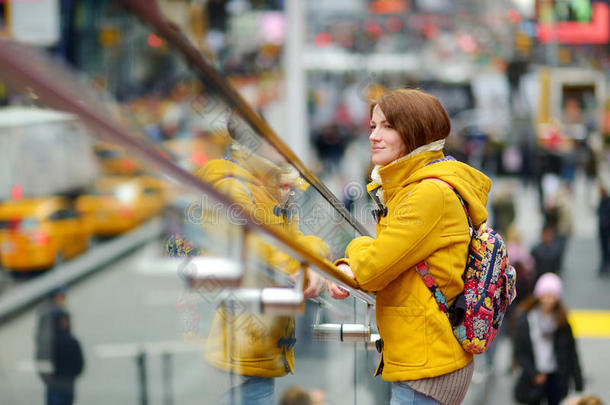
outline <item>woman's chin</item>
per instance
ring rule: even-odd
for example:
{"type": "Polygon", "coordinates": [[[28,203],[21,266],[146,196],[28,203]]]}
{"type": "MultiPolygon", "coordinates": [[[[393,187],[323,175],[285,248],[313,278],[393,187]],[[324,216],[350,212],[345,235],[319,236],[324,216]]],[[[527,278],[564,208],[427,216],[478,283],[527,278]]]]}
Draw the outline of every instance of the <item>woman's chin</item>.
{"type": "Polygon", "coordinates": [[[390,160],[381,158],[377,158],[373,157],[372,159],[372,163],[377,166],[384,166],[390,163],[392,161],[390,160]]]}

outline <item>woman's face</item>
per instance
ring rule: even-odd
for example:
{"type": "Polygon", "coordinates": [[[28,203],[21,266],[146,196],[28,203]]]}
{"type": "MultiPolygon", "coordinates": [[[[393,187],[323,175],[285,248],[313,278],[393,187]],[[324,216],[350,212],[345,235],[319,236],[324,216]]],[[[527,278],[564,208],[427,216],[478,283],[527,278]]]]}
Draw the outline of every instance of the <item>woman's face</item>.
{"type": "Polygon", "coordinates": [[[539,298],[540,307],[544,313],[551,313],[557,304],[558,300],[558,299],[554,294],[546,293],[547,294],[542,294],[539,298]]]}
{"type": "Polygon", "coordinates": [[[370,123],[371,132],[369,138],[371,146],[373,164],[377,165],[384,166],[401,157],[406,155],[406,147],[399,133],[387,122],[384,114],[379,105],[375,105],[373,111],[370,123]]]}

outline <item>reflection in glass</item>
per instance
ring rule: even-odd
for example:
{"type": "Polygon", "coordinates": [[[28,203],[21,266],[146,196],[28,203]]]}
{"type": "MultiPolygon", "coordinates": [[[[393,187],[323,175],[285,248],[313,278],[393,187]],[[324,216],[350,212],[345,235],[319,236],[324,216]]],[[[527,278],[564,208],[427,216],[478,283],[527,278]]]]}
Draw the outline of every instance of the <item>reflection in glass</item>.
{"type": "MultiPolygon", "coordinates": [[[[313,342],[311,308],[324,300],[322,279],[311,271],[309,297],[317,297],[303,315],[275,316],[250,310],[240,295],[248,289],[276,288],[299,289],[303,268],[301,261],[270,236],[243,230],[243,217],[285,233],[291,239],[324,259],[337,259],[357,232],[337,211],[285,158],[216,93],[207,87],[166,40],[159,43],[151,29],[112,2],[102,2],[88,18],[112,17],[118,26],[124,27],[118,46],[98,47],[96,36],[86,35],[78,52],[92,56],[79,66],[94,91],[85,92],[75,80],[58,83],[78,89],[83,100],[96,99],[134,138],[231,199],[231,207],[169,176],[167,171],[138,154],[138,149],[109,142],[98,129],[88,128],[86,153],[64,156],[76,166],[63,173],[53,172],[54,180],[90,175],[66,201],[64,209],[79,213],[73,218],[62,213],[52,225],[66,234],[70,222],[82,221],[87,236],[68,235],[74,248],[76,238],[83,243],[81,251],[71,255],[47,254],[48,264],[71,259],[87,261],[100,248],[124,244],[158,217],[160,225],[141,243],[104,264],[99,276],[84,280],[71,295],[72,326],[81,341],[87,360],[87,371],[79,382],[79,401],[89,403],[125,402],[140,393],[160,402],[160,389],[153,390],[161,370],[173,369],[174,377],[163,379],[162,390],[174,384],[176,398],[189,402],[220,396],[235,404],[241,395],[258,395],[265,404],[290,385],[304,385],[304,380],[327,392],[342,393],[339,402],[353,402],[353,375],[336,377],[349,361],[356,365],[355,346],[313,342]],[[189,265],[196,262],[209,270],[204,277],[191,271],[189,265]],[[236,270],[238,275],[229,280],[217,276],[236,270]]],[[[18,224],[11,215],[0,218],[0,232],[23,227],[29,242],[44,245],[47,220],[36,217],[36,227],[28,214],[18,224]]],[[[354,300],[336,305],[332,311],[325,305],[322,318],[349,323],[358,322],[354,300]]],[[[39,162],[38,172],[50,171],[48,161],[31,159],[29,165],[39,162]]],[[[10,244],[3,243],[2,260],[9,256],[10,244]]],[[[32,353],[26,342],[16,350],[20,353],[32,353]]],[[[9,339],[28,334],[19,329],[9,339]]],[[[51,190],[43,198],[55,199],[51,190]]]]}

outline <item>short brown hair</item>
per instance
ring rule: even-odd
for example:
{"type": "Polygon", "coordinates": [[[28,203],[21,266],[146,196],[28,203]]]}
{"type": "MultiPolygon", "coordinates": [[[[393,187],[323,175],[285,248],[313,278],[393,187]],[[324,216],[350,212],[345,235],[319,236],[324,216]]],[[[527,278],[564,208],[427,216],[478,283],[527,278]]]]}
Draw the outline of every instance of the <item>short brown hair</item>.
{"type": "Polygon", "coordinates": [[[371,104],[370,111],[371,116],[375,106],[379,105],[388,122],[400,135],[407,148],[407,153],[419,147],[437,140],[443,139],[450,135],[451,124],[447,113],[437,98],[420,90],[412,89],[397,89],[384,94],[371,104]]]}

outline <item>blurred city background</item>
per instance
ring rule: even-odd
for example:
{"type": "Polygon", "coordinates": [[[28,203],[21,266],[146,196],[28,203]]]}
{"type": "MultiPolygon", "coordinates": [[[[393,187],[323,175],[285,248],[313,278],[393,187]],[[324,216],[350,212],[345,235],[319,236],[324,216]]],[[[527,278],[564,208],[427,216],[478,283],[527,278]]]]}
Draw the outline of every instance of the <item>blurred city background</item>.
{"type": "MultiPolygon", "coordinates": [[[[370,234],[376,232],[365,187],[370,173],[369,102],[391,88],[419,88],[437,96],[451,117],[452,130],[444,152],[483,171],[494,180],[488,208],[491,222],[506,238],[511,262],[518,268],[519,300],[531,293],[535,279],[546,269],[560,274],[585,380],[585,391],[610,403],[610,196],[610,2],[602,0],[158,0],[159,9],[203,56],[370,234]]],[[[167,255],[188,255],[190,236],[182,223],[193,195],[167,180],[162,169],[103,137],[76,116],[42,101],[36,91],[0,74],[0,342],[0,404],[43,404],[43,386],[34,361],[41,300],[60,287],[72,317],[73,331],[83,348],[86,369],[76,384],[76,404],[121,403],[209,403],[208,392],[215,392],[215,374],[203,366],[202,349],[183,322],[204,324],[196,336],[204,335],[215,311],[208,300],[202,304],[175,273],[158,264],[167,255]]],[[[137,130],[136,138],[192,174],[225,153],[230,144],[225,125],[214,120],[226,106],[208,94],[209,83],[180,53],[177,46],[154,29],[142,10],[117,0],[0,0],[0,37],[39,52],[38,70],[44,72],[47,60],[62,64],[68,75],[48,78],[57,85],[70,85],[66,78],[89,90],[119,123],[137,130]]],[[[276,398],[290,386],[304,387],[318,404],[387,404],[387,386],[372,377],[378,354],[343,343],[318,343],[306,332],[315,311],[309,309],[297,324],[296,373],[276,382],[276,398]]],[[[511,404],[517,372],[512,356],[510,317],[492,352],[477,357],[476,370],[466,404],[511,404]]],[[[329,303],[327,319],[362,318],[356,304],[329,303]]],[[[326,240],[323,225],[314,225],[309,231],[329,243],[332,258],[343,252],[326,240]]],[[[237,235],[228,233],[222,249],[229,249],[237,235]]]]}

